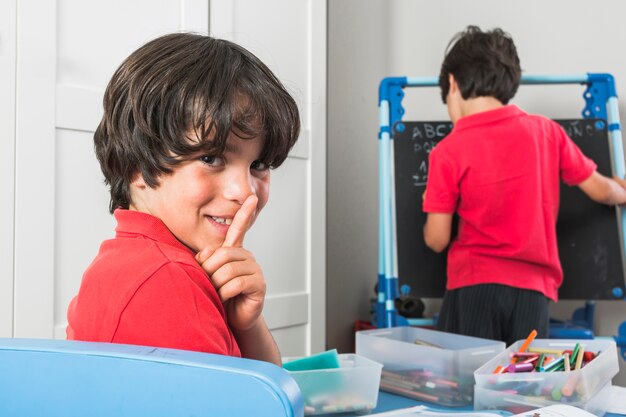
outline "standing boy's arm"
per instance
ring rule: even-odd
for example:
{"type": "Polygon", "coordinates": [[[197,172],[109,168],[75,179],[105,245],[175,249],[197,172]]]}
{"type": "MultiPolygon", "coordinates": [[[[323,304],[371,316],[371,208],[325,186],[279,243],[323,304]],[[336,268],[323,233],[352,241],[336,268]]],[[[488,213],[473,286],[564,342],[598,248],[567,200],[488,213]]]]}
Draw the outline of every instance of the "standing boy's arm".
{"type": "Polygon", "coordinates": [[[448,245],[450,241],[453,215],[448,213],[427,213],[427,219],[424,228],[424,239],[427,246],[434,251],[438,253],[443,251],[448,245]]]}
{"type": "Polygon", "coordinates": [[[578,187],[591,199],[599,203],[610,205],[619,205],[626,204],[626,181],[616,177],[613,179],[607,177],[596,171],[588,178],[579,184],[578,187]]]}

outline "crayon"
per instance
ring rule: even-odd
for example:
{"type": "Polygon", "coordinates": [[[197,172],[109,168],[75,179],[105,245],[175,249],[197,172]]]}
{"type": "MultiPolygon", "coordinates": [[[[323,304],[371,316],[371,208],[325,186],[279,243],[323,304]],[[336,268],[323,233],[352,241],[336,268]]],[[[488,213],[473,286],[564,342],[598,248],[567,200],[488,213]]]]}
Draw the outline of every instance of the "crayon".
{"type": "Polygon", "coordinates": [[[538,360],[539,356],[537,355],[530,357],[523,360],[521,363],[529,363],[533,364],[538,360]]]}
{"type": "MultiPolygon", "coordinates": [[[[586,351],[584,352],[583,361],[585,362],[589,362],[595,358],[597,356],[596,353],[590,351],[586,351]]],[[[570,359],[573,353],[573,350],[565,350],[564,353],[570,353],[570,359]]]]}
{"type": "MultiPolygon", "coordinates": [[[[545,356],[542,367],[543,368],[547,367],[549,363],[551,363],[556,359],[554,358],[549,356],[545,356]]],[[[545,372],[540,369],[537,369],[541,372],[545,372]]]]}
{"type": "Polygon", "coordinates": [[[416,369],[408,371],[408,375],[412,377],[431,377],[434,375],[432,371],[426,371],[422,369],[416,369]]]}
{"type": "Polygon", "coordinates": [[[583,359],[584,355],[584,347],[581,346],[578,352],[577,359],[576,357],[575,368],[573,369],[577,370],[581,369],[583,359]]]}
{"type": "Polygon", "coordinates": [[[545,353],[541,353],[538,360],[536,367],[536,370],[539,371],[540,369],[544,364],[545,357],[545,353]]]}
{"type": "Polygon", "coordinates": [[[410,397],[417,398],[428,402],[435,403],[439,403],[439,397],[415,391],[401,387],[395,386],[392,384],[383,383],[382,380],[380,385],[383,390],[387,390],[404,394],[410,397]]]}
{"type": "Polygon", "coordinates": [[[418,387],[421,388],[426,388],[430,390],[439,390],[438,392],[442,393],[449,392],[447,393],[454,391],[456,387],[444,384],[439,384],[434,381],[427,381],[421,386],[418,387]]]}
{"type": "Polygon", "coordinates": [[[575,392],[579,398],[589,398],[589,392],[587,388],[587,384],[581,383],[577,384],[574,389],[575,392]]]}
{"type": "Polygon", "coordinates": [[[503,366],[499,365],[492,371],[492,374],[498,374],[502,373],[502,372],[505,368],[503,366]]]}
{"type": "Polygon", "coordinates": [[[579,351],[581,346],[579,345],[581,344],[577,343],[576,344],[570,357],[570,365],[572,366],[574,365],[579,351]]]}
{"type": "MultiPolygon", "coordinates": [[[[529,347],[529,346],[535,338],[537,336],[537,332],[536,330],[532,330],[526,339],[522,344],[518,350],[518,353],[522,353],[526,351],[529,347]]],[[[517,362],[517,357],[513,357],[511,361],[513,364],[517,362]]]]}
{"type": "Polygon", "coordinates": [[[524,358],[535,357],[539,356],[539,353],[531,352],[514,352],[510,354],[511,357],[515,356],[520,358],[524,358]]]}
{"type": "Polygon", "coordinates": [[[563,356],[560,357],[550,362],[549,364],[542,367],[540,369],[541,372],[551,372],[556,370],[563,364],[564,358],[563,356]]]}
{"type": "Polygon", "coordinates": [[[434,344],[424,340],[419,339],[415,339],[417,340],[414,340],[414,344],[422,346],[440,349],[442,349],[443,348],[439,345],[434,344]]]}
{"type": "Polygon", "coordinates": [[[559,356],[563,355],[564,351],[565,350],[552,349],[538,348],[534,347],[530,347],[527,351],[533,353],[539,353],[550,354],[554,355],[559,356]]]}
{"type": "Polygon", "coordinates": [[[571,397],[574,392],[575,387],[578,380],[578,375],[576,374],[571,374],[571,375],[563,386],[561,390],[562,395],[566,397],[571,397]]]}
{"type": "Polygon", "coordinates": [[[456,393],[456,389],[459,385],[456,382],[443,379],[436,379],[432,380],[424,379],[415,379],[410,377],[410,376],[383,371],[381,382],[393,386],[409,390],[424,391],[431,393],[435,393],[439,395],[450,395],[450,393],[456,393]]]}
{"type": "Polygon", "coordinates": [[[533,370],[535,366],[531,363],[518,363],[516,364],[512,364],[508,365],[507,370],[509,373],[524,372],[529,372],[533,370]]]}
{"type": "Polygon", "coordinates": [[[325,405],[321,407],[322,412],[327,414],[330,413],[334,413],[347,411],[344,407],[332,404],[328,405],[325,405]]]}
{"type": "Polygon", "coordinates": [[[565,372],[569,372],[570,370],[570,358],[568,353],[566,353],[563,355],[564,361],[564,370],[565,372]]]}
{"type": "Polygon", "coordinates": [[[458,387],[458,383],[457,382],[441,379],[436,379],[433,381],[439,384],[449,386],[453,388],[457,388],[458,387]]]}

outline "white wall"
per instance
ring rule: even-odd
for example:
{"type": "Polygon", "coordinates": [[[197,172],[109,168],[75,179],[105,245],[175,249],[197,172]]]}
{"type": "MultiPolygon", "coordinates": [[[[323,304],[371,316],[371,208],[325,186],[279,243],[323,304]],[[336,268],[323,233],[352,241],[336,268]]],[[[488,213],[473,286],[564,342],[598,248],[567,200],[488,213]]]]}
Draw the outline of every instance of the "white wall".
{"type": "Polygon", "coordinates": [[[347,1],[330,0],[328,18],[328,84],[327,231],[327,326],[326,335],[328,348],[337,348],[345,352],[354,351],[353,325],[356,319],[369,320],[368,298],[374,295],[373,289],[377,279],[377,139],[377,96],[378,82],[387,72],[387,59],[390,34],[385,24],[389,11],[384,0],[347,1]]]}
{"type": "MultiPolygon", "coordinates": [[[[620,53],[626,41],[626,3],[616,0],[592,2],[580,0],[530,0],[523,2],[495,0],[450,0],[441,2],[410,0],[329,0],[328,220],[328,301],[327,344],[350,350],[352,326],[356,319],[369,320],[368,298],[373,294],[377,269],[377,88],[381,79],[388,76],[438,76],[445,49],[452,36],[471,23],[486,29],[501,27],[514,37],[525,74],[563,74],[593,72],[610,72],[616,77],[618,95],[626,95],[626,54],[620,53]]],[[[514,102],[531,112],[543,113],[551,117],[577,117],[583,108],[582,87],[531,87],[521,88],[514,102]]],[[[426,90],[409,89],[403,103],[407,109],[406,120],[446,120],[447,114],[436,89],[426,90]]],[[[596,318],[597,335],[616,334],[618,324],[626,319],[626,302],[604,301],[598,303],[596,318]]],[[[553,315],[562,318],[569,317],[574,308],[581,307],[583,302],[564,302],[552,308],[553,315]]],[[[626,101],[619,99],[622,122],[626,113],[626,101]]],[[[428,305],[428,314],[438,310],[438,299],[428,305]]],[[[626,382],[626,371],[615,380],[623,386],[626,382]]],[[[626,363],[621,361],[621,368],[626,370],[626,363]]]]}

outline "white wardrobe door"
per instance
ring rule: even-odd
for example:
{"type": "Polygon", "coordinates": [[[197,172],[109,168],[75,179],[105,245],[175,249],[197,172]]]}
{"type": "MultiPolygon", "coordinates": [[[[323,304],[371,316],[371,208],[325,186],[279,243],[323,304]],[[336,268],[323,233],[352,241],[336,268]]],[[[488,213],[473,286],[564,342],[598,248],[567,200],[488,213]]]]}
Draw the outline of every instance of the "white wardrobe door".
{"type": "Polygon", "coordinates": [[[15,262],[14,335],[18,337],[65,337],[66,311],[71,297],[77,292],[83,271],[97,253],[99,242],[113,234],[114,221],[108,212],[108,194],[93,151],[92,135],[102,114],[101,104],[103,91],[113,72],[126,56],[141,45],[161,34],[181,30],[208,31],[208,1],[189,0],[95,1],[68,0],[48,1],[20,0],[20,10],[17,16],[17,95],[15,189],[15,262]]]}
{"type": "Polygon", "coordinates": [[[13,288],[14,280],[13,276],[14,254],[13,246],[14,240],[14,180],[15,158],[15,118],[16,112],[15,105],[16,75],[15,71],[17,27],[17,0],[6,0],[0,3],[0,143],[1,147],[0,156],[0,337],[11,337],[13,333],[13,288]]]}

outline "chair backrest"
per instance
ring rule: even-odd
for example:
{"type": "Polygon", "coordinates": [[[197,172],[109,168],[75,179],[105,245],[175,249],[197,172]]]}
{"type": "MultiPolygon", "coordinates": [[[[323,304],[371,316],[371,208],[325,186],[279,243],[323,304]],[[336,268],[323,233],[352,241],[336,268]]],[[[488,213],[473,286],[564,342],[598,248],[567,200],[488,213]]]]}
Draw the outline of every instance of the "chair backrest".
{"type": "Polygon", "coordinates": [[[119,416],[151,416],[217,416],[294,417],[303,415],[303,400],[298,386],[286,371],[272,364],[246,359],[179,350],[130,345],[42,339],[22,339],[0,338],[0,416],[119,416]]]}

